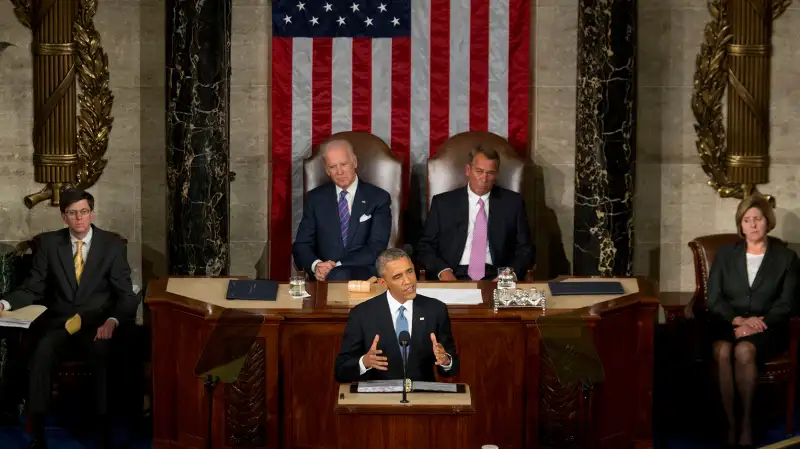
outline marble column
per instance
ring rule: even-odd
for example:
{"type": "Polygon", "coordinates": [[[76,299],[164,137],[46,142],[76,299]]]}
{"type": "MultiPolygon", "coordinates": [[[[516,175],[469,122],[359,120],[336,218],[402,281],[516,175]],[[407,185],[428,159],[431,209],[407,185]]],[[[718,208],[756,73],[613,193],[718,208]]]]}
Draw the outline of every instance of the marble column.
{"type": "Polygon", "coordinates": [[[227,275],[229,268],[229,136],[230,83],[231,0],[166,0],[166,47],[167,125],[166,159],[167,171],[167,238],[169,273],[173,275],[227,275]]]}
{"type": "Polygon", "coordinates": [[[573,274],[578,275],[598,275],[603,276],[628,275],[632,273],[633,249],[633,206],[635,178],[636,83],[636,0],[580,0],[578,25],[577,98],[574,221],[573,274]]]}

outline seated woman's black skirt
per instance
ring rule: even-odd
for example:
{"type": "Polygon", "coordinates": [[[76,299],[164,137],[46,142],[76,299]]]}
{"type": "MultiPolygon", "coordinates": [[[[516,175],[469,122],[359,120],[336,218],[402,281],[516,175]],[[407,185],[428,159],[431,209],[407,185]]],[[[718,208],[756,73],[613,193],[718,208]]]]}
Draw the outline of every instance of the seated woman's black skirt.
{"type": "Polygon", "coordinates": [[[739,342],[750,342],[755,346],[757,363],[761,365],[782,354],[788,350],[789,342],[789,328],[788,323],[785,325],[771,326],[762,332],[748,335],[737,339],[734,333],[734,328],[730,323],[722,321],[712,321],[709,327],[709,331],[708,335],[711,342],[723,340],[731,343],[735,346],[739,342]]]}

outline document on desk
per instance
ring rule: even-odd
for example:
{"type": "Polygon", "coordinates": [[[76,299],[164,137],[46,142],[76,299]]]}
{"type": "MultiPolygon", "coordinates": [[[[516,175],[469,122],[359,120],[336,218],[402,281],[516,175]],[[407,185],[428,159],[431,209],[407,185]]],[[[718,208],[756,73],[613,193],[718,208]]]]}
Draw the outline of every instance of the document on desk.
{"type": "Polygon", "coordinates": [[[448,305],[478,305],[483,303],[482,291],[479,289],[467,289],[431,288],[418,288],[417,293],[421,295],[431,297],[439,300],[448,305]]]}
{"type": "Polygon", "coordinates": [[[48,309],[41,305],[31,305],[22,308],[9,311],[0,312],[0,327],[8,327],[28,329],[32,323],[34,321],[48,309]]]}

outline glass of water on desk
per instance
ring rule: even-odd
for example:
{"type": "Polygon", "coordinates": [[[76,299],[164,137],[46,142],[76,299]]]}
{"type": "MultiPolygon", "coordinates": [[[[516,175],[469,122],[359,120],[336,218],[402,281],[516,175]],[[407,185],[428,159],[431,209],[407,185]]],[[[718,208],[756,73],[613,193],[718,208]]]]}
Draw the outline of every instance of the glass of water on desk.
{"type": "Polygon", "coordinates": [[[295,299],[303,298],[306,294],[305,283],[305,276],[301,274],[299,275],[295,275],[290,277],[289,292],[291,297],[295,299]]]}
{"type": "Polygon", "coordinates": [[[497,289],[502,290],[512,290],[516,289],[516,284],[517,278],[515,273],[513,269],[509,267],[503,267],[498,269],[497,289]]]}

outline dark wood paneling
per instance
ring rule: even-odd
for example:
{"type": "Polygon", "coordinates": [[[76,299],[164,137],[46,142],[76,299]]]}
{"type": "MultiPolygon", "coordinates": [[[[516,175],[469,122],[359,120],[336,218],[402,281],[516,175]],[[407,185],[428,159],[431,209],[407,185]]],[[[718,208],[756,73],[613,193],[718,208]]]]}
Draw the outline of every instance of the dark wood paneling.
{"type": "MultiPolygon", "coordinates": [[[[463,449],[481,447],[471,439],[473,415],[381,415],[346,414],[337,416],[339,435],[337,449],[463,449]]],[[[497,445],[503,449],[507,446],[497,445]]]]}
{"type": "MultiPolygon", "coordinates": [[[[470,384],[475,412],[470,424],[476,446],[495,443],[504,449],[574,446],[580,444],[586,427],[593,448],[651,447],[652,426],[653,329],[657,302],[649,285],[640,281],[640,293],[573,312],[590,332],[605,371],[605,381],[592,389],[589,406],[583,407],[581,389],[576,385],[562,385],[550,365],[536,321],[540,312],[526,310],[494,312],[487,306],[449,308],[461,361],[461,372],[452,380],[470,384]]],[[[268,311],[239,384],[215,390],[214,425],[214,447],[227,447],[305,449],[336,449],[344,436],[334,408],[338,386],[334,378],[334,364],[348,312],[347,308],[326,306],[326,283],[314,286],[314,297],[306,301],[302,310],[268,311]]],[[[148,301],[153,311],[154,447],[205,447],[207,408],[203,382],[194,375],[195,364],[222,308],[163,292],[167,281],[158,280],[150,286],[148,301]]],[[[421,423],[415,441],[431,441],[438,436],[426,437],[421,423]]],[[[435,430],[453,435],[460,424],[450,424],[447,430],[435,430]]],[[[487,299],[491,294],[491,284],[480,285],[487,299]]],[[[388,431],[391,437],[402,441],[406,436],[388,431]]],[[[565,312],[548,309],[548,315],[565,312]]],[[[401,420],[393,425],[409,424],[401,420]]]]}

